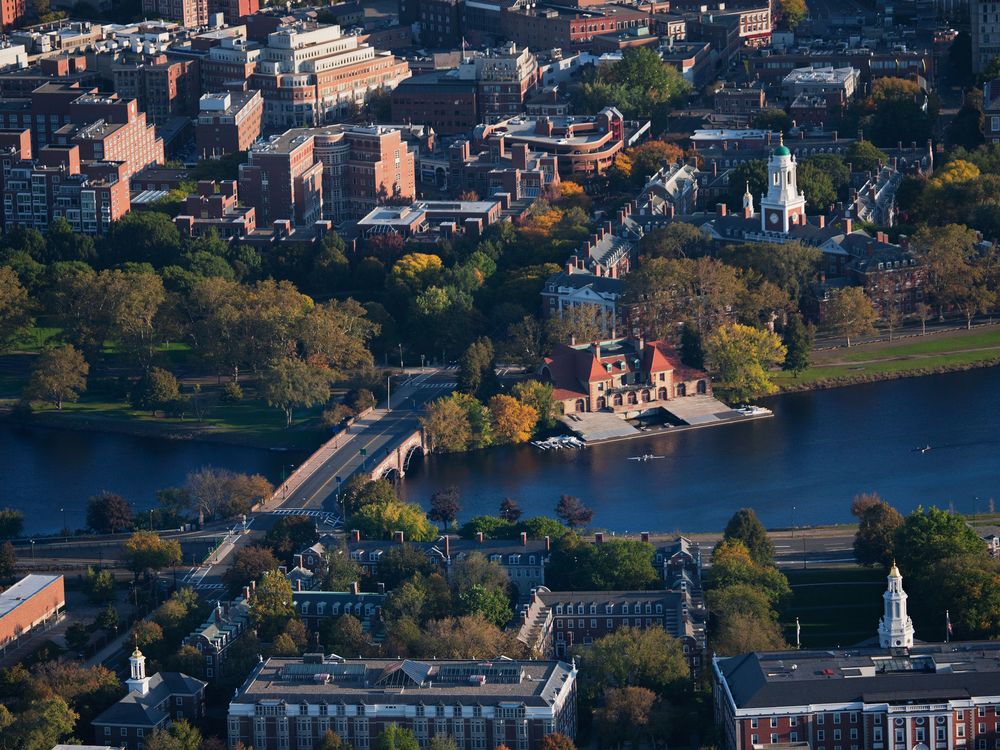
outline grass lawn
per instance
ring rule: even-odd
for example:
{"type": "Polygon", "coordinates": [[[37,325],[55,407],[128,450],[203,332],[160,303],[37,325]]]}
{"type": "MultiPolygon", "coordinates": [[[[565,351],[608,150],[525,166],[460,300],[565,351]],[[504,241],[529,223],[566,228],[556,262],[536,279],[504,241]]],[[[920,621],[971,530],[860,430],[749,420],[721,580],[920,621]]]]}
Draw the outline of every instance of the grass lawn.
{"type": "Polygon", "coordinates": [[[853,567],[807,570],[785,570],[794,595],[783,609],[780,618],[788,643],[795,644],[795,617],[800,619],[802,648],[817,648],[848,647],[876,635],[878,619],[882,613],[882,594],[886,585],[885,573],[880,569],[853,567]]]}
{"type": "Polygon", "coordinates": [[[957,331],[923,337],[861,345],[852,348],[813,352],[813,366],[796,376],[783,371],[773,374],[773,381],[782,389],[793,389],[797,386],[833,379],[852,379],[865,380],[878,376],[893,375],[940,368],[959,368],[1000,358],[1000,327],[957,331]]]}

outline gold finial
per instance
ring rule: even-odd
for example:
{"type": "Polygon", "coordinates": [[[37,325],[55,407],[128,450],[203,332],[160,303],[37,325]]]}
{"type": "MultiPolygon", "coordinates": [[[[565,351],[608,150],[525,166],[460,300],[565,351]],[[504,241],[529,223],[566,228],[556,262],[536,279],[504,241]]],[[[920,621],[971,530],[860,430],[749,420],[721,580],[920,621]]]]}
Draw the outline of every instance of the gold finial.
{"type": "Polygon", "coordinates": [[[889,575],[892,577],[902,577],[896,563],[895,558],[893,560],[889,575]]]}
{"type": "Polygon", "coordinates": [[[783,146],[783,131],[779,131],[779,146],[783,146]]]}

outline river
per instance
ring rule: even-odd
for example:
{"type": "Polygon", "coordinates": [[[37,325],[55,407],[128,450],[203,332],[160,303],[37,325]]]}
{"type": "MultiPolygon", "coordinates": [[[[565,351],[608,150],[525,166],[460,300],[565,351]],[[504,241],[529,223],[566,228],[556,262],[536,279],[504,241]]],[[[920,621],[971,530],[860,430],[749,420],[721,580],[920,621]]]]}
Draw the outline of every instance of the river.
{"type": "MultiPolygon", "coordinates": [[[[775,411],[775,418],[573,450],[541,452],[530,446],[498,448],[469,454],[438,456],[415,462],[400,489],[407,498],[425,504],[433,491],[450,485],[459,488],[464,518],[496,512],[503,497],[515,497],[527,515],[551,514],[561,493],[576,495],[595,511],[593,526],[615,531],[706,531],[720,529],[735,509],[751,505],[769,527],[850,521],[850,499],[859,492],[876,491],[905,513],[920,504],[954,508],[967,513],[986,510],[992,497],[1000,504],[1000,367],[773,397],[760,402],[775,411]],[[649,453],[666,458],[646,462],[628,461],[628,457],[649,453]],[[914,450],[930,444],[929,452],[914,450]]],[[[189,471],[208,465],[262,473],[277,482],[289,463],[303,456],[205,443],[175,441],[111,434],[22,428],[0,423],[0,505],[24,509],[28,533],[55,531],[63,525],[58,510],[65,507],[71,528],[84,525],[86,498],[105,488],[123,494],[139,509],[152,507],[156,489],[181,484],[189,471]]]]}

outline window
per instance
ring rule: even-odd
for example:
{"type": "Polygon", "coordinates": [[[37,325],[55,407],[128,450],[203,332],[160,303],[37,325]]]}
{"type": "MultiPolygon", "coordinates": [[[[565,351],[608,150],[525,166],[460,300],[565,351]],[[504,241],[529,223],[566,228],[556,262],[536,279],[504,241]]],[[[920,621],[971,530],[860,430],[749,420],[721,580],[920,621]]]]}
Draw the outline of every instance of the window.
{"type": "Polygon", "coordinates": [[[797,726],[797,718],[796,716],[793,716],[789,717],[789,726],[793,726],[791,727],[797,726]]]}
{"type": "Polygon", "coordinates": [[[817,741],[821,742],[825,740],[825,731],[823,730],[818,730],[817,729],[816,734],[817,741]]]}
{"type": "Polygon", "coordinates": [[[136,729],[136,733],[137,737],[143,737],[144,735],[144,729],[140,727],[136,729]]]}
{"type": "Polygon", "coordinates": [[[750,724],[751,728],[758,728],[758,719],[754,718],[750,720],[750,724]]]}
{"type": "Polygon", "coordinates": [[[771,733],[770,736],[770,743],[775,745],[778,741],[778,735],[775,733],[771,733]]]}
{"type": "Polygon", "coordinates": [[[854,740],[858,739],[858,731],[856,728],[852,728],[851,730],[850,728],[850,739],[854,740]]]}
{"type": "Polygon", "coordinates": [[[175,705],[179,706],[184,704],[183,703],[183,698],[179,696],[175,697],[175,705]]]}
{"type": "Polygon", "coordinates": [[[839,729],[834,729],[834,734],[833,738],[835,742],[841,740],[841,730],[839,729]]]}
{"type": "Polygon", "coordinates": [[[825,720],[825,716],[822,714],[820,714],[816,716],[816,724],[819,725],[823,725],[825,720]]]}
{"type": "Polygon", "coordinates": [[[857,723],[858,719],[858,714],[855,712],[851,712],[849,718],[850,723],[857,723]]]}
{"type": "Polygon", "coordinates": [[[759,735],[757,734],[752,734],[751,737],[751,744],[755,745],[759,744],[759,735]]]}
{"type": "Polygon", "coordinates": [[[770,720],[770,727],[773,728],[777,728],[778,726],[778,719],[775,717],[771,717],[770,720]]]}
{"type": "Polygon", "coordinates": [[[841,722],[841,715],[840,713],[837,713],[833,714],[833,723],[836,724],[840,724],[841,722]]]}
{"type": "Polygon", "coordinates": [[[110,736],[112,732],[112,730],[110,726],[105,726],[104,728],[104,732],[105,736],[110,736]]]}

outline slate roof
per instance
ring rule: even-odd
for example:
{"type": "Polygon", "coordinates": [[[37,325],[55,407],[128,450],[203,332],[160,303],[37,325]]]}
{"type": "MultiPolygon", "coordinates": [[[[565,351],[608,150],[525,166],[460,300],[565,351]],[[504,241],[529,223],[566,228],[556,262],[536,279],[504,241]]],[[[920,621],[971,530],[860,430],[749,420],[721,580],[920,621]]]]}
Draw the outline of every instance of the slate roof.
{"type": "Polygon", "coordinates": [[[195,696],[204,689],[207,683],[179,672],[159,672],[149,677],[149,688],[145,695],[132,691],[93,720],[93,725],[123,725],[153,727],[158,725],[169,717],[169,713],[159,708],[161,704],[169,705],[169,700],[176,696],[195,696]]]}
{"type": "Polygon", "coordinates": [[[552,293],[562,288],[567,288],[578,290],[590,287],[596,293],[602,296],[610,295],[620,297],[624,292],[624,283],[622,279],[605,276],[598,276],[588,273],[571,273],[561,272],[548,278],[546,282],[545,292],[552,293]],[[555,290],[549,290],[554,284],[555,290]]]}
{"type": "Polygon", "coordinates": [[[737,709],[774,709],[800,705],[866,703],[905,703],[909,701],[941,701],[979,696],[996,696],[1000,691],[1000,641],[920,644],[911,648],[905,656],[893,655],[888,650],[875,648],[823,651],[756,652],[717,660],[716,664],[729,688],[737,709]]]}

